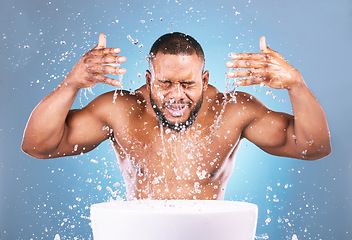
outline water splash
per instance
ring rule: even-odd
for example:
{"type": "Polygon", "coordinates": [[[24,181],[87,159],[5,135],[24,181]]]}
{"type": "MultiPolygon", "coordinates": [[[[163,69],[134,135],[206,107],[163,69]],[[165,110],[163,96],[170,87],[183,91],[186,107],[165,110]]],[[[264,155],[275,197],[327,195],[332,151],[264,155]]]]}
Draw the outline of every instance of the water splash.
{"type": "Polygon", "coordinates": [[[296,234],[293,234],[292,236],[292,240],[298,240],[298,238],[296,234]]]}
{"type": "MultiPolygon", "coordinates": [[[[232,101],[236,103],[236,93],[237,87],[235,79],[231,84],[231,78],[226,77],[225,80],[226,85],[225,89],[224,94],[227,100],[227,96],[231,96],[230,97],[228,101],[230,102],[232,101]],[[232,90],[230,89],[233,88],[232,90]]],[[[232,72],[232,69],[231,70],[232,72]]]]}
{"type": "Polygon", "coordinates": [[[265,240],[270,238],[269,237],[267,233],[262,234],[257,236],[255,236],[255,239],[261,240],[265,240]]]}
{"type": "MultiPolygon", "coordinates": [[[[162,159],[165,159],[167,156],[168,158],[168,156],[165,145],[164,134],[164,128],[162,124],[161,123],[159,124],[160,130],[160,135],[162,143],[163,148],[162,151],[162,159]]],[[[168,129],[165,131],[170,130],[168,129]]],[[[167,131],[169,132],[171,131],[167,131]]]]}
{"type": "MultiPolygon", "coordinates": [[[[117,103],[116,102],[117,97],[118,93],[119,88],[121,90],[120,94],[122,95],[123,94],[122,91],[123,87],[120,88],[116,87],[114,92],[113,99],[113,104],[117,103]]],[[[119,81],[121,81],[122,83],[123,76],[121,73],[119,76],[119,81]]]]}
{"type": "Polygon", "coordinates": [[[237,103],[236,97],[236,93],[237,87],[235,80],[232,84],[230,78],[226,77],[225,80],[226,86],[224,92],[224,97],[221,110],[214,123],[211,127],[211,133],[214,134],[215,134],[216,130],[220,127],[221,120],[226,108],[226,105],[231,102],[237,103]],[[233,90],[230,89],[233,87],[233,90]]]}
{"type": "Polygon", "coordinates": [[[132,35],[127,35],[127,39],[133,44],[135,45],[138,44],[139,40],[138,42],[138,39],[134,39],[130,36],[132,35]]]}

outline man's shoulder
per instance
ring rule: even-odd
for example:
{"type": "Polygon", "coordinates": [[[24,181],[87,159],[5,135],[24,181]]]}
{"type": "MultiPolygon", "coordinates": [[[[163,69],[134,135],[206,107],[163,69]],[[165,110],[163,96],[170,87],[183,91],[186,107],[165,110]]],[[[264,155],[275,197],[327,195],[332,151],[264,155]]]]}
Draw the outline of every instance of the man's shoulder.
{"type": "Polygon", "coordinates": [[[248,93],[234,90],[235,91],[223,92],[219,91],[218,89],[211,85],[209,85],[205,97],[207,99],[211,99],[211,102],[220,103],[221,105],[225,104],[227,105],[228,104],[232,106],[236,106],[240,104],[243,105],[243,104],[248,105],[256,105],[260,103],[254,96],[248,93]]]}
{"type": "Polygon", "coordinates": [[[226,101],[231,104],[229,105],[234,105],[250,107],[260,107],[264,105],[256,98],[256,97],[249,93],[240,91],[234,91],[224,94],[224,101],[226,101]]]}
{"type": "Polygon", "coordinates": [[[218,94],[218,100],[220,96],[221,98],[221,105],[225,108],[224,110],[225,114],[229,114],[229,116],[233,116],[234,113],[236,113],[236,116],[242,116],[249,119],[259,117],[257,116],[261,115],[268,110],[266,106],[254,96],[246,92],[238,91],[233,91],[231,92],[218,94]]]}
{"type": "Polygon", "coordinates": [[[122,90],[118,89],[116,90],[110,91],[102,94],[97,97],[88,104],[86,108],[89,111],[91,111],[100,116],[111,115],[112,113],[116,113],[122,115],[128,112],[133,112],[140,115],[140,111],[143,111],[143,107],[145,107],[146,103],[145,94],[141,88],[135,91],[122,90]]]}
{"type": "Polygon", "coordinates": [[[113,127],[118,125],[121,126],[128,126],[126,125],[136,122],[130,119],[136,119],[141,116],[142,116],[145,111],[146,105],[145,93],[143,93],[143,89],[138,89],[135,91],[122,90],[118,89],[115,92],[115,90],[104,93],[98,96],[85,107],[84,111],[88,113],[89,112],[111,125],[113,127]]]}
{"type": "Polygon", "coordinates": [[[114,106],[115,105],[129,105],[140,102],[145,101],[145,92],[143,87],[140,88],[134,91],[130,91],[126,90],[118,89],[104,93],[99,96],[91,102],[101,104],[114,106]]]}
{"type": "Polygon", "coordinates": [[[208,85],[210,86],[208,87],[206,97],[217,100],[218,99],[223,101],[220,102],[231,102],[236,103],[238,99],[240,101],[253,102],[253,103],[258,101],[254,96],[246,92],[239,91],[233,90],[235,91],[222,92],[212,85],[208,85]]]}

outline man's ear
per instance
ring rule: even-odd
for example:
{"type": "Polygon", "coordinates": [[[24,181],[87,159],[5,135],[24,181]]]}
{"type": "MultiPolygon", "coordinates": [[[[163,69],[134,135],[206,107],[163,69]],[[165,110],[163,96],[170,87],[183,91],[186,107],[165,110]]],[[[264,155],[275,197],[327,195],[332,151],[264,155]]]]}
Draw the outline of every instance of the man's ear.
{"type": "Polygon", "coordinates": [[[151,78],[151,74],[149,70],[146,70],[145,76],[146,80],[146,86],[148,91],[150,91],[151,78]]]}
{"type": "Polygon", "coordinates": [[[202,77],[203,85],[203,91],[207,90],[208,86],[209,76],[209,72],[207,69],[204,73],[203,71],[202,77]]]}

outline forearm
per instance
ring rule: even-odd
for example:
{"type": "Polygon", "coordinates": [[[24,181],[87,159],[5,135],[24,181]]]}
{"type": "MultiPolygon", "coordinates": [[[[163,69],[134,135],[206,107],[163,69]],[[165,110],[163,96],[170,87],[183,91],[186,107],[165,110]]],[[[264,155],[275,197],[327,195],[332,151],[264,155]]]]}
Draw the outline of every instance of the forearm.
{"type": "Polygon", "coordinates": [[[68,75],[66,79],[51,93],[39,103],[37,107],[33,111],[28,121],[24,134],[22,145],[22,149],[27,153],[34,156],[40,157],[40,155],[46,155],[54,151],[59,144],[63,136],[65,130],[66,118],[79,90],[80,89],[66,81],[70,76],[68,75]]]}
{"type": "Polygon", "coordinates": [[[293,128],[294,134],[293,138],[295,139],[297,148],[302,153],[302,158],[313,159],[317,159],[325,156],[329,154],[331,150],[330,141],[330,136],[327,122],[324,111],[317,100],[302,80],[303,83],[293,86],[288,90],[293,110],[294,116],[293,128]]]}

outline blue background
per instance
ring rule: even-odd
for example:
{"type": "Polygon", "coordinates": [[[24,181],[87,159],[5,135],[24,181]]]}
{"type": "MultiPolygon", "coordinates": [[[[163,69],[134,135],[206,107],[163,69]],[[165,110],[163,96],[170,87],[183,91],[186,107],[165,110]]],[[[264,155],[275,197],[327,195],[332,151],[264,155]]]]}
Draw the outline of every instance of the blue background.
{"type": "MultiPolygon", "coordinates": [[[[125,89],[135,89],[145,82],[144,73],[147,68],[145,57],[152,43],[162,34],[173,31],[179,31],[190,34],[200,42],[204,49],[206,57],[206,67],[210,72],[210,83],[223,91],[225,87],[225,63],[230,52],[259,52],[259,37],[265,34],[269,46],[280,53],[301,72],[307,84],[320,102],[326,113],[331,132],[333,151],[330,156],[318,161],[308,162],[292,159],[271,156],[244,140],[239,151],[233,175],[227,187],[226,199],[253,202],[259,206],[257,239],[352,239],[352,152],[348,149],[352,146],[351,137],[351,72],[352,2],[348,0],[327,1],[250,0],[214,1],[207,0],[131,1],[76,1],[6,0],[1,2],[0,19],[0,73],[0,199],[0,239],[59,239],[90,239],[89,206],[94,203],[106,201],[116,195],[123,197],[124,187],[112,148],[107,141],[86,155],[49,160],[39,160],[26,155],[19,148],[27,119],[35,106],[58,85],[83,54],[96,45],[99,33],[104,32],[107,36],[108,47],[120,47],[127,61],[123,66],[128,70],[123,79],[125,89]],[[139,43],[134,44],[128,39],[128,35],[139,43]]],[[[291,112],[291,106],[285,90],[271,90],[253,86],[237,88],[253,94],[273,110],[291,112]]],[[[81,107],[98,95],[115,88],[98,84],[92,91],[82,90],[74,105],[75,109],[81,107]]]]}

